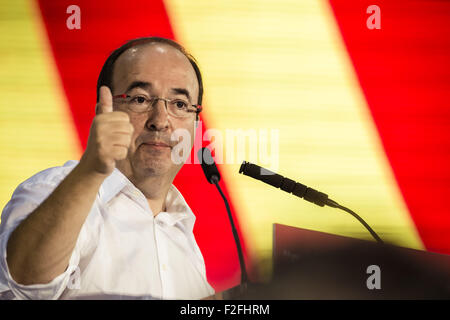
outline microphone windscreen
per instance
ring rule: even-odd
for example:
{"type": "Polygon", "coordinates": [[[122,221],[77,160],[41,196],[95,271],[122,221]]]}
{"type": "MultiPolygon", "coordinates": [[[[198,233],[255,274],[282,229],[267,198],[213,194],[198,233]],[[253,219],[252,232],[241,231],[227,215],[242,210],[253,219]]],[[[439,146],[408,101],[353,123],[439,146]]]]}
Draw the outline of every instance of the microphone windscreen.
{"type": "Polygon", "coordinates": [[[212,183],[220,181],[220,174],[209,149],[205,147],[198,151],[198,158],[201,164],[201,166],[208,182],[212,183]]]}
{"type": "Polygon", "coordinates": [[[244,161],[241,166],[239,172],[258,180],[262,181],[277,188],[281,188],[283,178],[284,177],[271,171],[254,164],[244,161]]]}
{"type": "Polygon", "coordinates": [[[295,195],[306,200],[314,203],[320,206],[324,206],[327,202],[328,198],[328,195],[306,186],[291,179],[282,176],[278,174],[254,164],[244,161],[243,162],[238,172],[253,178],[261,181],[287,192],[295,195]]]}

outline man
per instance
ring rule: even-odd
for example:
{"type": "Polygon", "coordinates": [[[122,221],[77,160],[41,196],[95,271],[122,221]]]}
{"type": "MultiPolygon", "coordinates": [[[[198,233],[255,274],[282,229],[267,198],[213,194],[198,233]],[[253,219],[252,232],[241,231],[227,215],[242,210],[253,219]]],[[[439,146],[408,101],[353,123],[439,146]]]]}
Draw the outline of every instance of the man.
{"type": "Polygon", "coordinates": [[[86,150],[79,162],[70,161],[62,167],[52,168],[39,173],[20,185],[3,211],[0,232],[0,293],[4,298],[33,299],[51,299],[97,297],[104,295],[172,299],[199,299],[213,295],[214,291],[207,281],[203,258],[192,232],[195,217],[181,195],[171,183],[183,164],[171,160],[172,148],[181,141],[173,139],[175,130],[183,130],[190,133],[190,151],[194,142],[195,121],[201,109],[202,79],[195,61],[179,44],[167,39],[153,37],[133,40],[113,52],[105,63],[98,81],[96,115],[92,123],[86,150]]]}

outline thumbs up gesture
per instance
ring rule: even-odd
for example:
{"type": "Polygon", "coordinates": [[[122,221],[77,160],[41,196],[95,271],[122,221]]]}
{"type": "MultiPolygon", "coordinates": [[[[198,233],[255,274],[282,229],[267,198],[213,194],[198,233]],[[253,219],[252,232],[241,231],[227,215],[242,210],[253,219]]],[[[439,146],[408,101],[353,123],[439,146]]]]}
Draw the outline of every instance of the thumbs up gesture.
{"type": "Polygon", "coordinates": [[[80,161],[89,172],[98,173],[106,176],[113,172],[116,165],[116,161],[126,158],[129,146],[130,146],[134,129],[127,113],[119,111],[113,111],[113,100],[111,91],[107,86],[101,86],[99,94],[99,101],[97,105],[97,114],[93,120],[90,130],[87,147],[80,161]]]}

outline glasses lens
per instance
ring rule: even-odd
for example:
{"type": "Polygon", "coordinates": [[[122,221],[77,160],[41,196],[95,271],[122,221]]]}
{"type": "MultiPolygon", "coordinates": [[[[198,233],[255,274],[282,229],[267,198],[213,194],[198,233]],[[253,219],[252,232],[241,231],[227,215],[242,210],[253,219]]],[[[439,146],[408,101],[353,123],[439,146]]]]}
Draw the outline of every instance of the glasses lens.
{"type": "Polygon", "coordinates": [[[138,113],[148,112],[160,99],[164,103],[167,109],[168,114],[175,117],[179,118],[183,118],[190,117],[193,112],[194,114],[196,110],[186,100],[180,99],[167,100],[162,98],[150,98],[146,96],[140,95],[133,95],[123,99],[130,111],[138,113]]]}
{"type": "Polygon", "coordinates": [[[126,102],[129,109],[134,112],[143,112],[147,111],[151,103],[151,101],[148,97],[141,95],[132,95],[134,96],[127,97],[125,101],[126,102]]]}
{"type": "Polygon", "coordinates": [[[172,115],[173,116],[181,118],[185,118],[190,116],[192,112],[192,108],[188,102],[182,99],[176,99],[169,101],[167,105],[168,113],[172,115]]]}

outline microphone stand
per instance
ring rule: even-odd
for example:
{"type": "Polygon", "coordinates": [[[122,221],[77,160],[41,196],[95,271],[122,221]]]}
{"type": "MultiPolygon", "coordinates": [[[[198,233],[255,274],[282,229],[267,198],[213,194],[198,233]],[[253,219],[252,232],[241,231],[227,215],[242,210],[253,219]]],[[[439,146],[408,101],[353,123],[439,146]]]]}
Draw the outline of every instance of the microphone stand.
{"type": "Polygon", "coordinates": [[[218,177],[214,175],[211,177],[211,181],[217,188],[224,201],[228,215],[232,230],[232,233],[236,244],[241,272],[241,283],[239,287],[240,294],[243,294],[247,290],[248,280],[248,275],[246,269],[245,262],[238,234],[233,221],[229,204],[227,200],[218,183],[218,177]]]}

